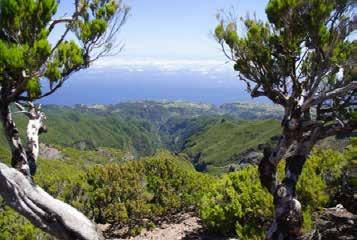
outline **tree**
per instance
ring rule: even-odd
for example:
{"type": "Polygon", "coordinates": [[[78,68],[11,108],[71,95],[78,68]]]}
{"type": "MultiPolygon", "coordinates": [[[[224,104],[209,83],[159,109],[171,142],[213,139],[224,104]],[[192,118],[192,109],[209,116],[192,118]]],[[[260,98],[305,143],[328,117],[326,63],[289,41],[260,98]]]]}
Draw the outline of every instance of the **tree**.
{"type": "Polygon", "coordinates": [[[60,88],[69,77],[73,73],[90,66],[92,62],[104,56],[114,53],[118,46],[114,46],[116,35],[127,18],[129,9],[119,0],[74,0],[74,7],[72,15],[58,18],[56,14],[60,0],[0,0],[0,117],[12,154],[12,169],[0,163],[0,194],[8,204],[18,212],[29,219],[33,224],[45,231],[61,239],[98,239],[102,236],[96,229],[94,224],[78,211],[66,204],[53,198],[33,183],[32,176],[36,171],[36,162],[39,151],[39,134],[46,131],[45,121],[46,117],[32,102],[50,95],[60,88]],[[22,144],[20,134],[12,117],[12,107],[14,103],[20,111],[29,118],[27,129],[27,142],[26,146],[22,144]],[[61,33],[57,40],[49,42],[57,35],[53,32],[61,33]]]}
{"type": "Polygon", "coordinates": [[[237,29],[237,23],[232,14],[218,14],[219,23],[215,30],[215,36],[227,58],[234,62],[234,70],[239,72],[239,77],[245,84],[248,92],[253,98],[263,96],[282,106],[284,110],[284,115],[281,124],[283,129],[279,142],[275,148],[270,147],[265,149],[264,156],[259,166],[261,184],[274,196],[275,216],[274,222],[268,232],[267,239],[297,239],[301,235],[302,217],[301,205],[296,196],[296,185],[307,157],[316,142],[330,136],[351,132],[357,129],[356,115],[357,93],[357,43],[355,38],[357,18],[354,14],[357,1],[345,0],[270,0],[266,6],[267,22],[248,17],[243,20],[246,30],[241,36],[237,29]],[[285,177],[280,183],[276,178],[277,166],[282,159],[286,160],[285,177]]]}

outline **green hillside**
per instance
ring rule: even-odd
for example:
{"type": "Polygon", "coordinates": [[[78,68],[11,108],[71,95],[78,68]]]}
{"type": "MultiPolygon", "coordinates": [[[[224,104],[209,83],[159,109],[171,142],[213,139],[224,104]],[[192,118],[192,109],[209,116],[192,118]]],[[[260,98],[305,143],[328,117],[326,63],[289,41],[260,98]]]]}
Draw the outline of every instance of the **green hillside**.
{"type": "Polygon", "coordinates": [[[280,119],[283,114],[283,110],[280,106],[269,104],[246,103],[236,102],[238,103],[230,103],[224,104],[220,106],[220,110],[222,113],[230,115],[238,118],[247,120],[250,119],[280,119]]]}
{"type": "Polygon", "coordinates": [[[221,121],[206,128],[203,131],[188,138],[183,148],[183,152],[186,153],[193,158],[196,164],[201,166],[204,170],[215,173],[224,171],[227,166],[236,162],[235,157],[247,150],[257,148],[259,144],[263,144],[271,141],[271,138],[279,134],[280,132],[280,126],[278,121],[274,120],[248,121],[238,121],[223,119],[221,121]]]}
{"type": "MultiPolygon", "coordinates": [[[[48,133],[41,135],[41,142],[45,143],[71,147],[81,145],[89,149],[93,149],[97,147],[108,147],[121,149],[135,156],[152,155],[160,145],[159,139],[151,124],[143,120],[133,118],[129,120],[111,114],[107,112],[99,112],[88,109],[83,109],[66,107],[52,106],[46,106],[44,109],[47,116],[48,133]]],[[[16,115],[16,121],[21,131],[25,130],[26,119],[21,115],[16,115]]],[[[1,134],[1,142],[6,145],[5,138],[1,134]]]]}
{"type": "Polygon", "coordinates": [[[177,152],[181,151],[185,142],[190,137],[195,134],[199,133],[210,126],[220,121],[222,117],[218,115],[212,116],[203,116],[191,118],[174,117],[169,119],[166,123],[161,126],[159,130],[162,142],[164,143],[166,148],[172,151],[177,152]]]}
{"type": "MultiPolygon", "coordinates": [[[[219,172],[227,171],[228,164],[234,163],[236,156],[251,148],[256,148],[258,144],[265,143],[274,135],[278,134],[278,122],[274,120],[255,120],[272,113],[279,114],[277,110],[264,105],[259,107],[264,114],[253,114],[258,105],[242,103],[218,107],[207,104],[200,104],[185,102],[165,102],[143,101],[122,103],[115,105],[77,105],[72,107],[49,105],[43,108],[47,116],[48,132],[40,137],[42,143],[65,147],[92,150],[105,147],[119,149],[126,159],[136,159],[142,156],[150,156],[160,149],[167,149],[176,153],[182,152],[188,154],[192,161],[204,165],[209,165],[209,169],[216,166],[219,172]],[[250,123],[238,120],[244,118],[239,116],[244,116],[252,121],[250,123]],[[269,128],[269,124],[273,124],[273,128],[269,128]],[[226,147],[227,143],[231,146],[226,147]]],[[[25,131],[26,119],[22,114],[15,114],[15,119],[21,131],[25,131]]],[[[3,147],[8,147],[4,137],[0,134],[0,142],[3,147]]]]}
{"type": "Polygon", "coordinates": [[[131,118],[144,119],[152,123],[157,126],[164,124],[170,119],[180,117],[178,118],[188,119],[193,117],[204,116],[217,115],[221,113],[218,108],[211,104],[205,104],[195,103],[180,101],[138,101],[136,102],[125,102],[107,107],[107,111],[111,112],[112,114],[121,116],[122,117],[131,118]]]}
{"type": "MultiPolygon", "coordinates": [[[[43,142],[52,144],[56,144],[66,146],[72,146],[79,142],[85,142],[89,148],[99,146],[120,148],[142,155],[149,155],[154,153],[155,149],[163,147],[170,147],[176,150],[182,146],[182,140],[209,123],[217,120],[221,116],[229,116],[239,119],[248,119],[252,120],[264,118],[277,117],[280,113],[279,109],[273,107],[267,104],[261,105],[246,103],[239,103],[225,104],[218,107],[208,104],[203,104],[175,101],[164,101],[160,102],[152,101],[141,101],[137,102],[127,102],[114,105],[77,105],[73,107],[50,105],[44,106],[44,110],[47,116],[49,129],[48,133],[41,136],[43,142]],[[177,135],[182,139],[177,144],[171,139],[177,135]]],[[[25,118],[20,114],[16,114],[15,118],[20,129],[24,129],[25,125],[25,118]]],[[[0,136],[0,142],[4,144],[4,137],[0,136]]]]}
{"type": "Polygon", "coordinates": [[[131,102],[124,102],[114,105],[76,105],[75,108],[84,111],[91,111],[99,114],[106,113],[110,113],[125,118],[133,118],[146,120],[158,126],[166,123],[170,118],[176,118],[187,119],[202,116],[216,116],[229,115],[239,119],[244,119],[249,120],[256,119],[280,119],[283,114],[282,108],[271,104],[262,104],[243,102],[229,103],[218,106],[202,103],[195,103],[183,101],[133,101],[131,102]]]}

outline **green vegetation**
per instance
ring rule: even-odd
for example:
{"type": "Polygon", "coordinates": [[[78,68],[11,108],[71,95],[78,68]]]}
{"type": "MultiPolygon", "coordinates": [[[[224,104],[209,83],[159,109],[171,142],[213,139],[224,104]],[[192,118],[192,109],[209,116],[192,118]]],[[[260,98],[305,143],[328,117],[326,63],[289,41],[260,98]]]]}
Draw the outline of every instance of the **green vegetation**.
{"type": "MultiPolygon", "coordinates": [[[[171,117],[158,129],[152,125],[146,133],[167,137],[162,140],[172,151],[183,152],[173,155],[166,151],[157,150],[156,155],[129,162],[128,151],[121,148],[106,147],[106,141],[114,136],[124,138],[125,134],[131,138],[131,132],[122,132],[116,135],[109,130],[99,138],[94,138],[99,130],[91,131],[91,127],[102,122],[107,130],[116,127],[122,129],[122,124],[143,124],[147,120],[127,122],[123,120],[123,116],[111,116],[102,109],[89,109],[81,107],[71,108],[50,106],[46,109],[52,121],[48,139],[43,135],[44,141],[54,141],[56,137],[63,137],[67,140],[50,146],[60,150],[61,158],[52,160],[40,159],[38,163],[38,173],[34,178],[37,184],[52,195],[72,205],[99,223],[109,223],[113,227],[108,230],[107,235],[113,235],[113,230],[118,228],[127,229],[116,236],[134,235],[144,228],[152,228],[163,219],[168,219],[176,213],[183,211],[196,211],[211,231],[226,235],[234,235],[242,239],[262,239],[272,216],[272,197],[261,187],[256,166],[240,167],[238,171],[223,174],[224,167],[238,162],[238,154],[250,149],[256,149],[257,145],[272,142],[271,138],[280,132],[280,124],[275,120],[244,121],[228,116],[202,116],[187,118],[171,117]],[[191,161],[193,156],[200,152],[202,161],[207,162],[209,173],[220,174],[220,177],[213,177],[196,171],[191,161]],[[74,140],[61,134],[66,122],[75,125],[68,133],[74,140]],[[83,126],[86,131],[95,141],[93,145],[80,130],[83,126]],[[84,150],[80,150],[81,146],[68,144],[83,140],[85,144],[84,150]]],[[[330,204],[332,197],[339,188],[339,180],[343,171],[356,157],[356,141],[355,138],[343,153],[330,150],[316,149],[306,164],[297,186],[297,192],[304,206],[305,232],[312,228],[312,213],[330,204]]],[[[53,239],[37,229],[28,221],[0,202],[0,239],[53,239]]],[[[2,147],[0,151],[0,158],[8,163],[10,159],[9,151],[2,147]]],[[[325,148],[337,140],[330,140],[320,145],[325,148]]],[[[282,178],[284,164],[280,164],[279,171],[282,178]]],[[[18,119],[21,126],[22,120],[18,119]]]]}
{"type": "MultiPolygon", "coordinates": [[[[116,105],[96,105],[90,106],[82,105],[78,105],[74,107],[69,107],[50,105],[43,107],[47,117],[48,132],[41,136],[41,142],[53,145],[90,149],[94,149],[100,147],[104,147],[120,149],[129,158],[137,158],[143,156],[149,156],[155,153],[158,149],[166,148],[179,153],[188,138],[200,132],[213,124],[219,122],[222,118],[234,120],[242,114],[248,114],[250,120],[255,120],[261,118],[253,113],[259,105],[249,104],[233,104],[241,107],[233,110],[226,107],[219,108],[206,104],[197,104],[185,102],[161,102],[145,101],[143,102],[133,102],[123,103],[116,105]],[[247,112],[251,112],[250,116],[247,112]]],[[[16,115],[15,120],[23,136],[26,125],[26,119],[21,115],[16,115]]],[[[281,113],[276,109],[271,110],[269,105],[264,105],[259,107],[268,111],[267,118],[271,114],[277,114],[281,113]]],[[[0,143],[4,146],[8,146],[4,136],[0,136],[0,143]]]]}
{"type": "Polygon", "coordinates": [[[33,226],[28,220],[19,215],[14,211],[5,205],[1,199],[0,201],[0,240],[52,240],[52,238],[33,226]]]}
{"type": "MultiPolygon", "coordinates": [[[[41,136],[41,142],[45,143],[71,147],[78,147],[82,146],[87,149],[94,149],[97,147],[105,147],[121,149],[126,155],[132,155],[136,157],[144,155],[150,155],[154,153],[159,146],[158,137],[149,123],[136,119],[124,119],[118,116],[114,116],[104,112],[99,113],[95,111],[87,110],[82,110],[74,108],[54,106],[44,108],[48,119],[46,124],[50,127],[49,131],[41,136]]],[[[21,132],[25,132],[26,122],[21,115],[17,115],[16,121],[21,132]]],[[[4,136],[1,136],[1,141],[6,147],[7,143],[4,136]]]]}
{"type": "Polygon", "coordinates": [[[229,235],[236,234],[241,239],[264,239],[265,223],[268,218],[272,216],[272,197],[261,187],[257,167],[249,166],[237,172],[231,173],[225,175],[215,183],[211,191],[205,193],[201,199],[200,210],[200,215],[202,219],[209,227],[210,231],[216,231],[223,234],[229,235]]]}
{"type": "Polygon", "coordinates": [[[221,105],[220,108],[224,113],[238,118],[247,120],[252,119],[281,119],[283,115],[283,110],[280,106],[269,104],[261,104],[247,103],[243,103],[237,102],[239,103],[229,103],[221,105]]]}
{"type": "Polygon", "coordinates": [[[0,0],[0,27],[1,31],[0,36],[0,78],[1,86],[9,88],[3,94],[2,99],[3,107],[7,108],[9,104],[21,100],[35,100],[51,94],[62,85],[65,79],[72,73],[88,67],[91,62],[109,53],[113,46],[113,38],[125,20],[129,9],[121,4],[123,3],[109,0],[99,1],[88,1],[84,4],[78,1],[72,5],[75,11],[63,20],[59,21],[56,15],[60,3],[55,0],[30,0],[24,1],[0,0]],[[58,28],[60,23],[64,24],[63,34],[49,40],[51,33],[58,28]],[[51,86],[50,90],[43,86],[45,82],[51,86]]]}
{"type": "MultiPolygon", "coordinates": [[[[242,109],[242,113],[249,111],[255,111],[256,105],[244,104],[234,104],[242,107],[236,110],[225,110],[231,115],[221,115],[220,111],[212,106],[177,102],[139,102],[137,103],[124,103],[117,105],[105,105],[65,107],[49,105],[44,107],[47,117],[47,124],[50,130],[45,134],[41,135],[41,142],[57,146],[61,148],[66,147],[90,150],[94,151],[98,148],[111,148],[119,149],[122,153],[122,159],[136,159],[140,157],[153,155],[157,150],[165,148],[175,152],[187,153],[194,163],[197,169],[215,174],[220,174],[228,171],[230,166],[239,166],[239,155],[250,149],[256,149],[258,145],[270,142],[270,138],[280,133],[278,120],[255,120],[255,116],[251,116],[253,121],[240,121],[237,117],[242,109]],[[200,159],[196,158],[200,153],[200,159]]],[[[15,119],[20,131],[24,133],[26,125],[26,119],[21,115],[17,115],[15,119]]],[[[7,147],[7,142],[4,136],[0,136],[0,143],[7,147]]],[[[261,109],[270,109],[264,105],[261,109]]]]}
{"type": "Polygon", "coordinates": [[[204,130],[221,121],[223,117],[216,115],[211,116],[202,116],[190,118],[174,117],[170,118],[165,124],[160,127],[160,135],[162,140],[165,144],[165,147],[175,152],[180,152],[183,150],[185,142],[192,136],[200,133],[204,131],[204,130]]]}
{"type": "Polygon", "coordinates": [[[206,192],[211,178],[196,172],[189,162],[173,156],[166,152],[161,152],[154,156],[137,161],[132,161],[121,164],[110,164],[103,166],[95,166],[88,171],[86,175],[86,180],[89,187],[89,205],[85,210],[91,218],[100,223],[109,223],[119,225],[129,225],[129,231],[136,231],[138,227],[154,225],[160,217],[167,217],[196,205],[203,193],[206,192]]]}
{"type": "Polygon", "coordinates": [[[206,128],[202,131],[188,138],[183,148],[183,152],[195,159],[194,163],[201,166],[201,169],[212,173],[221,173],[227,170],[227,166],[230,166],[234,164],[239,165],[239,159],[236,157],[241,153],[253,148],[257,148],[258,144],[263,144],[271,142],[271,138],[279,134],[280,132],[280,125],[278,121],[274,120],[252,121],[239,121],[223,118],[220,121],[215,123],[206,128]]]}
{"type": "MultiPolygon", "coordinates": [[[[272,215],[272,197],[261,187],[256,166],[249,166],[232,173],[225,174],[219,178],[214,177],[197,172],[184,155],[173,155],[166,151],[159,151],[156,155],[135,161],[125,161],[121,159],[121,152],[114,149],[107,149],[100,151],[83,151],[67,148],[59,148],[64,157],[60,160],[47,160],[41,159],[38,163],[38,173],[35,177],[35,182],[54,196],[73,205],[98,223],[109,223],[118,228],[123,227],[128,227],[126,234],[135,235],[143,228],[151,228],[163,218],[168,219],[176,213],[182,211],[195,210],[211,231],[227,235],[235,235],[242,239],[263,239],[264,233],[269,223],[269,219],[272,215]]],[[[297,192],[304,206],[305,232],[312,227],[311,213],[329,205],[330,201],[340,185],[339,180],[343,171],[356,157],[356,144],[354,139],[342,154],[335,151],[316,149],[306,164],[297,186],[297,192]]],[[[47,235],[35,228],[25,219],[19,216],[12,210],[0,203],[0,239],[52,239],[47,235]]],[[[2,156],[6,159],[9,155],[7,151],[2,151],[2,156]]],[[[282,164],[279,169],[281,175],[285,164],[282,164]]]]}
{"type": "MultiPolygon", "coordinates": [[[[94,151],[82,151],[65,148],[64,152],[66,157],[62,160],[40,160],[38,164],[39,171],[35,178],[35,182],[51,195],[72,205],[99,223],[109,223],[119,227],[129,226],[128,232],[123,234],[136,234],[144,227],[152,227],[162,218],[166,218],[178,212],[193,208],[197,205],[202,194],[208,191],[210,184],[214,178],[195,171],[191,163],[181,157],[172,155],[166,151],[160,151],[154,156],[135,161],[128,161],[120,163],[105,161],[101,153],[94,151]],[[86,161],[76,161],[79,156],[83,159],[89,157],[86,161]],[[97,158],[103,160],[100,165],[98,160],[90,161],[97,158]]],[[[4,205],[0,204],[0,216],[4,216],[0,221],[1,232],[0,239],[10,239],[16,232],[16,239],[35,239],[39,236],[49,238],[36,229],[25,219],[21,217],[4,205]]]]}
{"type": "MultiPolygon", "coordinates": [[[[357,90],[356,72],[357,66],[357,42],[355,36],[355,18],[356,0],[269,0],[265,7],[266,19],[259,19],[255,16],[240,17],[235,15],[234,11],[217,14],[218,23],[214,31],[217,42],[227,59],[234,63],[232,71],[239,75],[239,79],[252,98],[264,97],[284,109],[284,116],[281,122],[282,132],[277,149],[266,150],[259,167],[261,183],[273,195],[275,208],[274,223],[267,239],[296,239],[303,226],[301,206],[296,193],[298,180],[307,159],[316,143],[328,137],[356,131],[356,103],[355,98],[357,90]],[[285,176],[283,181],[275,181],[278,163],[285,157],[287,152],[290,156],[286,160],[285,176]],[[291,148],[295,149],[294,153],[290,152],[291,148]]],[[[313,182],[305,187],[319,188],[319,182],[313,182]]]]}
{"type": "MultiPolygon", "coordinates": [[[[201,199],[200,210],[200,215],[203,221],[208,225],[210,230],[224,234],[230,234],[234,233],[241,239],[264,239],[267,226],[269,219],[272,215],[272,197],[260,184],[257,167],[250,166],[236,172],[223,175],[221,178],[214,183],[210,191],[205,193],[201,199]]],[[[331,150],[316,149],[307,161],[297,184],[297,193],[304,207],[304,231],[309,231],[312,227],[312,212],[318,211],[321,207],[328,207],[330,202],[341,185],[340,183],[342,174],[352,163],[356,157],[357,146],[354,139],[343,153],[341,153],[331,150]]],[[[279,176],[283,177],[284,162],[279,167],[279,176]]]]}
{"type": "Polygon", "coordinates": [[[315,149],[305,165],[297,185],[297,193],[303,204],[306,205],[304,209],[304,230],[307,231],[312,229],[312,212],[319,210],[322,207],[334,207],[334,205],[330,205],[333,198],[342,186],[341,178],[343,174],[348,168],[352,167],[357,156],[357,147],[356,140],[354,137],[343,153],[341,153],[331,150],[315,149]]]}

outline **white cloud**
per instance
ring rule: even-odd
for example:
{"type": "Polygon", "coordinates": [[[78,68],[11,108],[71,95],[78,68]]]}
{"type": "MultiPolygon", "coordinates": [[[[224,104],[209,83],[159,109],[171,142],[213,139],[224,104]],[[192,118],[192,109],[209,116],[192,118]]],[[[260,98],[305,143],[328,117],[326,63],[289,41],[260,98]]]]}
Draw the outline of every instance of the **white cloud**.
{"type": "Polygon", "coordinates": [[[115,69],[141,72],[147,70],[157,70],[163,72],[173,72],[186,71],[200,73],[206,75],[224,72],[228,71],[232,71],[231,64],[228,64],[223,61],[219,60],[213,60],[199,59],[195,60],[185,59],[177,59],[173,60],[163,59],[146,58],[140,59],[132,59],[104,58],[94,64],[93,68],[97,70],[100,69],[115,69]]]}

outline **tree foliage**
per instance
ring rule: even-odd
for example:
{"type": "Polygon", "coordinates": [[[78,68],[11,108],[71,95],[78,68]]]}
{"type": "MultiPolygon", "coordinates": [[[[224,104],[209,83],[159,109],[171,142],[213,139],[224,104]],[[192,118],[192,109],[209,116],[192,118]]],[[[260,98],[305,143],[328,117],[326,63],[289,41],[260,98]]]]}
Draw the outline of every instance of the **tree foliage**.
{"type": "Polygon", "coordinates": [[[275,221],[268,233],[268,239],[289,238],[295,239],[300,235],[302,223],[301,207],[296,195],[296,184],[306,160],[314,145],[320,140],[333,135],[355,131],[357,127],[357,122],[355,116],[357,83],[356,74],[356,41],[353,35],[356,29],[355,1],[349,0],[270,0],[266,6],[267,22],[248,17],[244,19],[245,33],[238,31],[238,25],[230,13],[219,17],[220,22],[215,31],[215,35],[226,56],[234,62],[234,70],[239,72],[239,77],[246,85],[247,90],[253,98],[263,96],[280,105],[284,108],[284,116],[282,122],[282,135],[275,149],[267,148],[259,167],[261,182],[274,196],[275,212],[275,221]],[[277,167],[280,161],[286,157],[285,177],[282,182],[278,182],[276,177],[277,167]]]}
{"type": "Polygon", "coordinates": [[[44,97],[55,91],[68,77],[72,73],[86,67],[95,60],[109,53],[113,47],[115,35],[126,19],[128,9],[121,1],[107,0],[74,0],[75,10],[69,18],[56,18],[59,1],[55,0],[27,0],[23,1],[13,0],[0,0],[0,7],[0,76],[2,91],[2,104],[20,100],[32,100],[44,97]],[[57,40],[53,42],[48,40],[60,25],[65,25],[65,29],[57,40]],[[41,87],[45,82],[49,83],[51,89],[47,92],[41,87]]]}
{"type": "MultiPolygon", "coordinates": [[[[351,118],[352,110],[351,106],[355,105],[356,81],[356,43],[351,35],[355,30],[354,26],[356,20],[352,10],[355,4],[349,0],[337,1],[304,1],[270,0],[266,8],[268,23],[252,18],[244,19],[245,35],[238,28],[238,23],[226,16],[221,16],[220,23],[215,30],[215,36],[229,58],[234,61],[234,69],[239,72],[241,80],[245,82],[248,90],[252,97],[266,96],[275,103],[282,105],[285,109],[285,119],[287,123],[295,115],[302,114],[311,111],[312,106],[316,109],[316,121],[323,126],[336,118],[344,121],[351,118]]],[[[321,138],[326,135],[322,133],[321,138]]]]}
{"type": "MultiPolygon", "coordinates": [[[[179,156],[174,156],[164,151],[154,156],[126,162],[111,162],[110,158],[104,159],[99,151],[82,151],[66,148],[61,150],[67,156],[61,160],[51,160],[41,159],[38,165],[39,171],[34,180],[52,195],[76,207],[100,223],[110,223],[116,227],[129,227],[129,234],[137,234],[140,229],[152,227],[163,219],[169,219],[175,212],[188,209],[197,211],[204,222],[211,231],[239,236],[243,239],[264,239],[264,233],[272,213],[272,197],[260,185],[257,167],[250,166],[233,173],[226,174],[218,178],[209,176],[196,172],[191,164],[179,156]]],[[[330,207],[335,193],[339,191],[341,175],[356,157],[356,145],[353,140],[343,153],[330,150],[315,149],[306,164],[299,179],[297,186],[297,191],[304,206],[305,231],[312,229],[312,213],[323,207],[330,207]]],[[[1,227],[0,239],[54,239],[44,234],[1,202],[0,207],[0,229],[1,227]]],[[[283,178],[284,164],[280,164],[279,169],[279,175],[283,178]]]]}
{"type": "MultiPolygon", "coordinates": [[[[273,212],[272,205],[273,200],[270,194],[263,189],[259,181],[259,176],[258,169],[253,165],[233,173],[226,174],[221,178],[215,182],[210,190],[204,193],[200,201],[199,209],[200,215],[204,223],[208,225],[209,229],[213,231],[225,234],[232,234],[236,235],[241,239],[265,239],[265,231],[273,212]]],[[[311,156],[305,165],[301,175],[297,184],[297,192],[301,201],[304,205],[303,213],[304,219],[304,230],[309,232],[312,228],[312,213],[324,207],[329,207],[333,198],[340,187],[340,183],[343,172],[349,167],[357,149],[355,144],[351,143],[351,145],[342,153],[331,150],[325,150],[316,148],[311,156]]],[[[284,164],[280,164],[279,169],[279,177],[284,178],[284,164]]]]}

